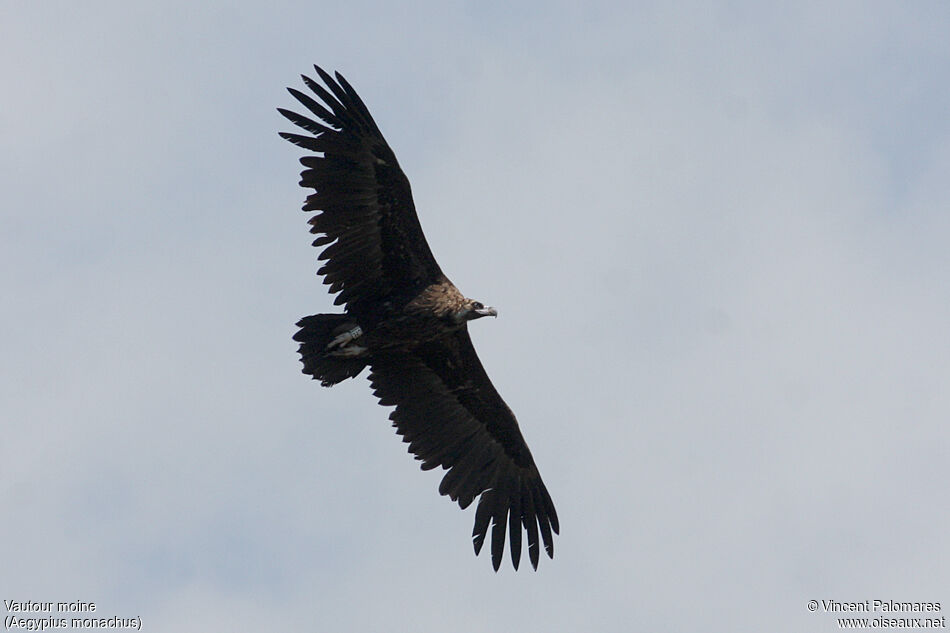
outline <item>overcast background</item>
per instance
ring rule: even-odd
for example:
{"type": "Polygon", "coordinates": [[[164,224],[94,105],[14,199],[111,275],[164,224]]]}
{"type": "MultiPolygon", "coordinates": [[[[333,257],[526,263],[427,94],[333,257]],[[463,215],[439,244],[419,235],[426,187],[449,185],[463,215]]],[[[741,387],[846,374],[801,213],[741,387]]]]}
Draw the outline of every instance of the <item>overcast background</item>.
{"type": "Polygon", "coordinates": [[[0,593],[5,600],[95,601],[100,616],[142,617],[146,631],[837,631],[833,615],[805,609],[808,599],[939,601],[950,611],[950,396],[950,6],[945,2],[688,3],[522,2],[8,3],[1,4],[0,276],[2,283],[0,374],[0,593]],[[274,109],[296,105],[286,91],[313,62],[342,71],[367,103],[411,180],[423,227],[442,268],[465,293],[498,307],[501,317],[472,327],[482,361],[519,420],[557,506],[562,526],[554,561],[493,573],[488,556],[473,557],[469,536],[474,516],[437,495],[438,473],[421,473],[361,378],[326,391],[301,374],[292,337],[298,317],[334,309],[320,280],[297,184],[301,151],[276,136],[292,128],[274,109]]]}

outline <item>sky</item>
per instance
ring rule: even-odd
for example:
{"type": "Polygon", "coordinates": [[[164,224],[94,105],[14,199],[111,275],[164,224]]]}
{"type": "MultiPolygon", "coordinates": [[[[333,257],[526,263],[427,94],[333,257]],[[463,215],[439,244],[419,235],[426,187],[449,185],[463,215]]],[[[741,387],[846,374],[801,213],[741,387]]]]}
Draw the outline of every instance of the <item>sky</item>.
{"type": "Polygon", "coordinates": [[[273,630],[502,631],[833,631],[838,615],[809,600],[940,602],[942,617],[950,610],[950,394],[950,6],[943,2],[499,2],[317,2],[265,3],[6,2],[0,5],[0,65],[5,91],[0,117],[0,275],[4,298],[0,319],[0,507],[0,593],[5,601],[95,602],[98,617],[140,618],[145,631],[273,630]],[[499,318],[473,323],[472,336],[493,383],[515,412],[561,517],[554,561],[494,573],[486,553],[474,558],[469,537],[474,517],[438,495],[439,473],[421,472],[361,377],[327,390],[302,375],[292,336],[298,317],[335,309],[316,272],[298,181],[300,150],[276,136],[292,127],[275,110],[296,105],[286,90],[315,64],[342,72],[365,100],[411,182],[422,225],[440,266],[464,293],[499,308],[499,318]]]}

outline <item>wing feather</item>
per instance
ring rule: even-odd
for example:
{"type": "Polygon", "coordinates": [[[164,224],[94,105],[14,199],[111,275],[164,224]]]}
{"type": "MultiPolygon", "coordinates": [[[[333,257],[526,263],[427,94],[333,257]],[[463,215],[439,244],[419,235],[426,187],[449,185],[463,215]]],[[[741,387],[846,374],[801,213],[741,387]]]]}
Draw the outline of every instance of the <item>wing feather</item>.
{"type": "Polygon", "coordinates": [[[319,235],[313,245],[325,247],[318,259],[327,262],[318,269],[333,294],[340,293],[334,302],[345,305],[346,312],[372,320],[386,300],[396,296],[410,296],[443,276],[427,244],[414,208],[409,182],[365,105],[350,84],[338,72],[335,78],[316,66],[315,68],[323,84],[303,75],[303,82],[314,96],[293,88],[288,91],[314,118],[279,107],[279,113],[313,136],[281,132],[282,137],[300,147],[317,154],[302,157],[301,187],[313,189],[303,207],[305,211],[320,211],[310,221],[312,233],[319,235]]]}
{"type": "Polygon", "coordinates": [[[425,469],[440,466],[447,470],[439,486],[440,494],[447,495],[464,509],[478,497],[473,533],[473,547],[478,555],[490,531],[492,565],[497,571],[502,560],[507,530],[512,562],[516,569],[522,553],[522,535],[526,534],[531,565],[537,569],[540,537],[549,556],[553,557],[553,533],[558,531],[556,512],[514,416],[492,385],[477,356],[467,330],[463,328],[438,341],[423,343],[409,353],[378,354],[372,361],[371,384],[382,405],[397,405],[390,417],[397,432],[425,469]]]}
{"type": "Polygon", "coordinates": [[[521,495],[522,522],[527,534],[529,558],[532,565],[536,570],[539,560],[539,554],[540,550],[539,543],[538,522],[536,513],[534,508],[533,497],[531,491],[522,486],[521,495]]]}
{"type": "Polygon", "coordinates": [[[522,535],[522,527],[521,522],[522,518],[520,488],[520,477],[517,477],[515,488],[518,488],[518,494],[513,494],[509,497],[510,501],[510,506],[508,514],[509,525],[508,528],[510,537],[510,554],[512,563],[515,570],[517,570],[519,565],[521,555],[522,535]]]}

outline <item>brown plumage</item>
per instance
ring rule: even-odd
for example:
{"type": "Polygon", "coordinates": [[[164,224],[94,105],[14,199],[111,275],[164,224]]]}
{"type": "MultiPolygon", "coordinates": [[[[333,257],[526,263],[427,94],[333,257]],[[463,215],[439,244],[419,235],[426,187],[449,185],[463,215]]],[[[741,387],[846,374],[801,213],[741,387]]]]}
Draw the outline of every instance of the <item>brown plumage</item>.
{"type": "Polygon", "coordinates": [[[491,559],[496,571],[501,564],[507,528],[512,563],[516,570],[520,561],[523,530],[527,535],[529,560],[536,570],[541,543],[553,559],[553,534],[559,531],[557,514],[515,418],[488,378],[468,335],[467,322],[485,316],[496,316],[496,311],[466,297],[444,276],[429,248],[415,212],[409,182],[361,99],[338,72],[334,78],[315,66],[326,88],[306,76],[302,79],[320,101],[292,88],[288,89],[319,121],[279,108],[280,113],[312,135],[281,133],[281,137],[318,154],[302,157],[301,186],[315,190],[305,199],[304,211],[320,211],[309,222],[324,263],[319,270],[344,313],[312,315],[298,321],[297,339],[304,372],[329,387],[370,367],[369,379],[380,404],[395,407],[389,418],[425,471],[439,466],[447,470],[438,489],[465,508],[479,497],[472,538],[477,555],[491,527],[491,559]]]}

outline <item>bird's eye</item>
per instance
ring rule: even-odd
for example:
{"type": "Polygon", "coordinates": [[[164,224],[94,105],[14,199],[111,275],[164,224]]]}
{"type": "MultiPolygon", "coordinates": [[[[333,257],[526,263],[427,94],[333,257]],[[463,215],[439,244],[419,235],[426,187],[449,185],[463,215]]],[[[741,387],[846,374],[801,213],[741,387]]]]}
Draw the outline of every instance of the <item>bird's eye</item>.
{"type": "Polygon", "coordinates": [[[484,306],[481,302],[477,302],[477,301],[473,303],[473,308],[477,310],[485,308],[484,307],[484,306]]]}

